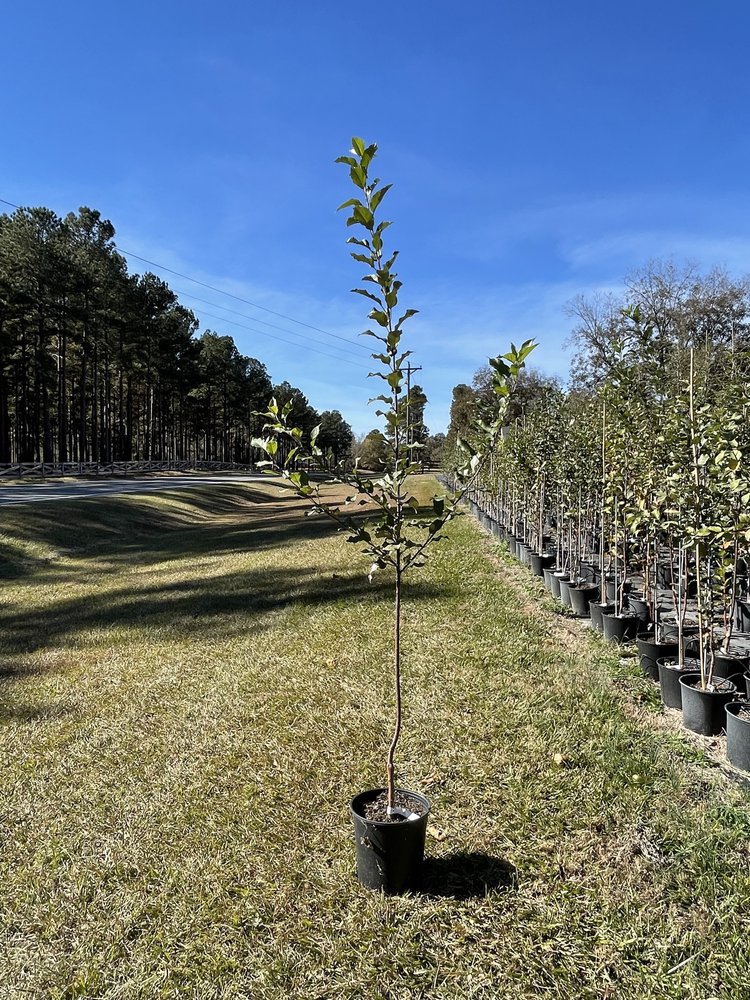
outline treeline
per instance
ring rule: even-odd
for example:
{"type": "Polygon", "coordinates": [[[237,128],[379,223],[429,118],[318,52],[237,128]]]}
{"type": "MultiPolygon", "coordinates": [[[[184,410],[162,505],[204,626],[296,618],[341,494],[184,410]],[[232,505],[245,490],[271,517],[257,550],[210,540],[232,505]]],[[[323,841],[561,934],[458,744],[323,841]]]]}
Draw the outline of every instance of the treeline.
{"type": "MultiPolygon", "coordinates": [[[[734,279],[719,268],[703,274],[694,266],[679,267],[672,263],[655,261],[629,277],[621,295],[578,296],[567,307],[573,323],[570,340],[574,352],[566,389],[560,380],[531,369],[523,371],[510,412],[510,423],[531,419],[531,415],[565,404],[565,413],[560,416],[561,426],[582,419],[579,414],[591,409],[594,425],[602,388],[623,377],[623,371],[636,372],[637,396],[642,396],[649,379],[654,381],[654,398],[658,404],[650,403],[654,414],[682,387],[691,349],[710,389],[703,396],[711,402],[716,391],[745,383],[750,376],[750,278],[734,279]]],[[[457,436],[471,439],[473,423],[485,405],[492,403],[488,367],[477,370],[471,385],[463,383],[454,387],[445,454],[446,468],[451,466],[457,436]]]]}
{"type": "Polygon", "coordinates": [[[274,386],[263,362],[240,353],[232,337],[198,329],[198,321],[163,280],[152,274],[130,274],[114,243],[115,228],[96,211],[85,207],[62,218],[47,208],[25,208],[0,216],[0,463],[46,461],[213,460],[249,463],[255,456],[249,441],[260,429],[253,411],[264,410],[272,393],[282,402],[292,401],[296,423],[308,432],[321,422],[320,445],[337,457],[345,457],[352,439],[351,430],[337,410],[318,414],[300,390],[286,382],[274,386]]]}

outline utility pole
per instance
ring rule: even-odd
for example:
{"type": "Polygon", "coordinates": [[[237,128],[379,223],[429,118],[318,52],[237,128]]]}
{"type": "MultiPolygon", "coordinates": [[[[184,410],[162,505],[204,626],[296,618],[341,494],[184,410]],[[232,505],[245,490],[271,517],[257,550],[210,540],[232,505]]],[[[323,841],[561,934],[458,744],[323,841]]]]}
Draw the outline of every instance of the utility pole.
{"type": "MultiPolygon", "coordinates": [[[[423,370],[421,366],[412,367],[409,363],[405,368],[406,374],[407,395],[406,396],[406,439],[407,449],[412,443],[412,428],[410,418],[410,407],[411,377],[412,373],[423,370]]],[[[411,460],[411,453],[408,458],[411,460]]]]}

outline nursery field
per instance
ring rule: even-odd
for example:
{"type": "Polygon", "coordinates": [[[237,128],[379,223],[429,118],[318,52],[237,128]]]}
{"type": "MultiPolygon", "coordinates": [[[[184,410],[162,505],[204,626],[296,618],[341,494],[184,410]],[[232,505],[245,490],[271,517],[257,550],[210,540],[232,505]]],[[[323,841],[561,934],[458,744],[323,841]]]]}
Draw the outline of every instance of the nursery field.
{"type": "MultiPolygon", "coordinates": [[[[403,632],[405,727],[399,754],[401,783],[432,798],[424,889],[400,898],[382,898],[356,883],[348,802],[357,791],[380,784],[391,725],[391,596],[386,576],[368,583],[362,558],[328,523],[304,517],[302,504],[267,483],[201,486],[175,494],[118,497],[13,509],[3,513],[0,687],[0,997],[234,1000],[293,997],[303,1000],[453,1000],[745,998],[750,994],[750,790],[698,741],[666,723],[651,684],[598,637],[552,610],[543,588],[467,517],[452,523],[429,563],[406,586],[403,632]]],[[[427,499],[435,480],[417,484],[427,499]]]]}

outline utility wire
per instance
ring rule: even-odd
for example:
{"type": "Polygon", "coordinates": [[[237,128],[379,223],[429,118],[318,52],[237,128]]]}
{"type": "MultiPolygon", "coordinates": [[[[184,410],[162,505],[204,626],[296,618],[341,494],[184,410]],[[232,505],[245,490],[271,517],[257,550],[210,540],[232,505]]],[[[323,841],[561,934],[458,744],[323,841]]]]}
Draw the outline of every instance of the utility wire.
{"type": "MultiPolygon", "coordinates": [[[[118,246],[117,250],[121,253],[147,264],[218,293],[229,297],[275,316],[338,340],[351,344],[362,350],[369,350],[366,346],[358,341],[332,333],[326,330],[263,306],[250,300],[234,294],[158,263],[147,259],[118,246]]],[[[16,209],[21,207],[0,197],[0,202],[16,209]]]]}
{"type": "MultiPolygon", "coordinates": [[[[181,289],[174,288],[173,291],[178,295],[184,298],[190,299],[215,308],[219,308],[226,312],[279,331],[297,337],[302,337],[306,335],[288,329],[236,310],[231,309],[220,304],[206,300],[181,289]]],[[[339,348],[335,345],[327,345],[340,352],[348,351],[352,356],[355,352],[348,348],[339,348]]],[[[314,343],[325,343],[316,339],[314,343]]],[[[257,332],[265,335],[265,331],[255,331],[257,332]]]]}
{"type": "Polygon", "coordinates": [[[341,363],[346,363],[365,370],[369,369],[369,366],[344,358],[329,353],[309,346],[294,342],[270,333],[246,325],[241,323],[208,313],[202,310],[202,315],[215,319],[232,326],[236,326],[249,331],[255,333],[277,340],[298,348],[303,349],[317,353],[333,359],[341,363]]]}

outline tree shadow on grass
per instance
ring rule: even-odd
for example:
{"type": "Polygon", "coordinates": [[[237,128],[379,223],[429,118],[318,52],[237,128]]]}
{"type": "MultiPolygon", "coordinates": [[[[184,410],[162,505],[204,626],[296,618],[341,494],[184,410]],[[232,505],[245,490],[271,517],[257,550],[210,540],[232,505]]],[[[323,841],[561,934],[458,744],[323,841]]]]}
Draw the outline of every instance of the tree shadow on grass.
{"type": "MultiPolygon", "coordinates": [[[[7,652],[26,655],[38,649],[64,642],[70,636],[91,633],[93,643],[100,644],[102,631],[111,628],[121,630],[166,629],[176,639],[227,639],[240,635],[257,635],[277,624],[273,613],[293,605],[314,608],[357,602],[379,604],[392,602],[392,583],[386,579],[369,583],[363,572],[340,574],[322,572],[315,566],[289,568],[263,568],[210,577],[143,586],[136,590],[125,587],[106,591],[101,596],[69,597],[41,607],[6,606],[0,610],[0,634],[7,652]]],[[[446,590],[423,582],[408,585],[406,600],[421,601],[445,594],[446,590]]],[[[13,676],[19,669],[8,662],[5,677],[13,676]]]]}
{"type": "Polygon", "coordinates": [[[517,872],[514,866],[506,860],[477,852],[466,853],[459,852],[437,858],[426,858],[424,862],[421,893],[426,896],[450,898],[464,900],[484,897],[493,892],[505,890],[514,890],[517,886],[517,872]]]}
{"type": "MultiPolygon", "coordinates": [[[[313,541],[342,531],[323,516],[306,516],[307,504],[280,490],[270,495],[259,490],[212,486],[151,493],[146,497],[105,497],[36,505],[32,522],[21,512],[15,525],[11,512],[5,538],[0,537],[0,579],[17,579],[32,575],[46,582],[81,578],[92,570],[116,575],[125,566],[147,567],[166,560],[269,550],[294,542],[313,541]]],[[[353,521],[364,520],[367,514],[353,513],[353,521]]]]}

